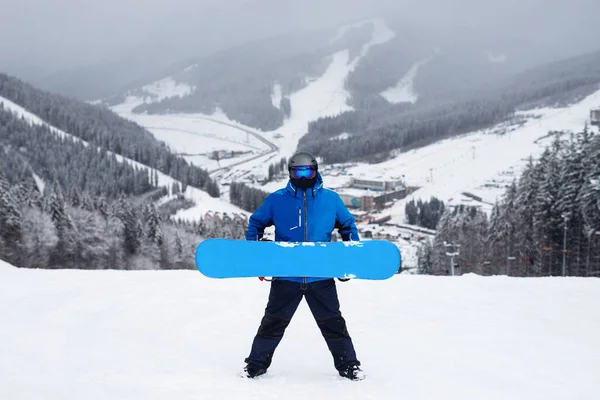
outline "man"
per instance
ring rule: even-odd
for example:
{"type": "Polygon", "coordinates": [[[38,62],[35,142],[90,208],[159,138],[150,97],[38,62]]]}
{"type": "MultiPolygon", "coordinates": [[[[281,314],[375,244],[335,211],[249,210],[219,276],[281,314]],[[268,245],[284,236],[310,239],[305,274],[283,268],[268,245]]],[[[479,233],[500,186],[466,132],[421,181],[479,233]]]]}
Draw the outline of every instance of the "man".
{"type": "MultiPolygon", "coordinates": [[[[316,159],[309,153],[301,152],[294,155],[288,162],[289,181],[286,187],[269,195],[257,211],[249,218],[246,240],[262,240],[265,228],[275,224],[275,240],[286,242],[327,242],[331,240],[332,231],[337,228],[344,241],[359,240],[358,231],[353,217],[344,205],[338,194],[323,187],[323,182],[316,159]]],[[[304,296],[333,357],[334,365],[340,376],[353,380],[360,380],[364,377],[343,317],[342,317],[334,279],[313,277],[299,277],[285,278],[273,278],[265,313],[253,342],[250,354],[245,360],[244,376],[254,378],[265,373],[270,366],[274,352],[301,301],[304,296]]]]}

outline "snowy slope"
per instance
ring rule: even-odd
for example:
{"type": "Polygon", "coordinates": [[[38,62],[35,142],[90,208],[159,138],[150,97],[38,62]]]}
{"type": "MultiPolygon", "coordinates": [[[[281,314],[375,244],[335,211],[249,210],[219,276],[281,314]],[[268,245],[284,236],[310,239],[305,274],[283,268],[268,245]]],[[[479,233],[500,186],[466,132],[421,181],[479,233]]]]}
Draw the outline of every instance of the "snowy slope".
{"type": "Polygon", "coordinates": [[[391,103],[400,103],[404,102],[415,103],[418,99],[418,93],[416,93],[414,86],[414,81],[421,67],[431,61],[432,57],[415,63],[399,81],[394,87],[389,88],[379,94],[391,103]]]}
{"type": "Polygon", "coordinates": [[[237,399],[433,399],[456,400],[507,399],[515,400],[596,399],[600,390],[600,355],[596,341],[600,334],[600,315],[596,310],[600,297],[600,280],[575,278],[521,278],[464,276],[460,277],[396,276],[386,281],[337,283],[343,312],[368,379],[354,383],[337,377],[327,348],[305,303],[301,305],[276,353],[268,376],[252,382],[238,377],[264,309],[270,285],[255,280],[208,280],[195,271],[61,271],[16,269],[0,263],[0,398],[13,400],[146,399],[158,400],[237,399]]]}
{"type": "Polygon", "coordinates": [[[264,142],[249,134],[262,135],[260,131],[243,125],[231,120],[218,108],[213,114],[187,113],[175,113],[162,115],[138,114],[131,112],[135,107],[143,103],[143,99],[136,96],[129,96],[124,103],[111,107],[114,112],[142,126],[152,133],[156,138],[165,142],[176,152],[180,153],[187,161],[210,171],[246,160],[252,159],[261,154],[269,154],[272,150],[264,142]],[[245,153],[244,155],[233,159],[217,161],[211,160],[208,156],[211,152],[219,150],[232,151],[239,151],[245,153]]]}
{"type": "MultiPolygon", "coordinates": [[[[180,114],[158,115],[135,114],[131,111],[146,100],[142,97],[134,95],[129,96],[123,104],[112,107],[113,111],[145,127],[157,137],[171,145],[177,151],[198,154],[210,152],[218,148],[229,150],[247,150],[252,153],[245,157],[251,162],[234,167],[231,177],[246,177],[250,172],[265,176],[270,162],[292,156],[301,137],[307,133],[309,123],[322,117],[336,115],[353,108],[347,104],[350,96],[344,85],[348,76],[368,53],[371,48],[391,40],[395,35],[380,18],[358,22],[342,27],[334,41],[340,38],[351,28],[371,24],[373,28],[371,40],[363,46],[359,55],[350,61],[350,50],[344,50],[331,54],[329,64],[323,75],[312,80],[303,88],[288,95],[291,105],[291,114],[280,128],[269,132],[262,132],[230,120],[224,113],[217,111],[214,115],[196,114],[180,114]],[[279,148],[276,154],[262,143],[251,142],[242,142],[247,136],[247,130],[259,134],[279,148]],[[214,135],[210,138],[206,138],[207,131],[214,135]]],[[[223,162],[219,165],[204,156],[186,154],[185,158],[212,171],[233,163],[237,164],[244,157],[228,162],[223,162]]],[[[281,86],[274,81],[271,99],[274,106],[279,108],[283,94],[281,86]]],[[[174,92],[169,85],[163,85],[165,92],[157,90],[152,93],[160,98],[168,97],[174,92]]],[[[161,87],[158,83],[148,86],[161,87]]]]}
{"type": "Polygon", "coordinates": [[[279,109],[281,108],[282,92],[282,88],[280,84],[276,82],[273,86],[271,97],[272,104],[275,108],[279,109]]]}
{"type": "MultiPolygon", "coordinates": [[[[196,202],[196,206],[188,210],[182,211],[182,215],[193,217],[196,219],[201,215],[209,211],[235,213],[245,213],[244,211],[229,203],[221,200],[210,197],[206,192],[188,186],[184,196],[196,202]]],[[[88,143],[61,130],[47,123],[40,118],[19,105],[5,98],[0,97],[0,103],[3,103],[5,109],[24,119],[33,125],[43,125],[49,128],[55,134],[61,137],[66,137],[88,146],[88,143]]],[[[118,162],[126,162],[141,168],[148,168],[149,173],[157,173],[159,186],[167,185],[167,187],[171,187],[174,182],[179,182],[169,176],[128,158],[116,155],[118,162]]]]}
{"type": "MultiPolygon", "coordinates": [[[[552,141],[553,137],[548,135],[549,131],[580,132],[589,118],[589,110],[600,105],[600,90],[579,102],[568,107],[535,109],[519,115],[525,118],[526,122],[522,125],[509,126],[504,124],[441,141],[427,146],[399,154],[394,158],[379,164],[354,163],[347,165],[323,165],[322,170],[325,186],[343,192],[352,192],[346,189],[352,178],[380,180],[404,180],[408,186],[420,188],[404,199],[396,202],[391,208],[384,210],[380,216],[392,216],[391,223],[400,224],[405,223],[405,204],[411,200],[429,200],[432,195],[440,199],[448,205],[466,204],[479,206],[486,211],[490,211],[493,204],[504,192],[504,186],[518,178],[530,155],[535,160],[552,141]],[[482,197],[484,203],[476,202],[461,194],[466,191],[482,197]]],[[[267,191],[275,190],[285,185],[285,179],[269,183],[261,188],[267,191]]]]}
{"type": "MultiPolygon", "coordinates": [[[[227,118],[222,111],[218,109],[213,115],[193,114],[177,114],[159,115],[135,114],[130,111],[138,102],[122,104],[112,109],[122,117],[135,122],[149,130],[156,138],[165,142],[176,152],[182,154],[186,160],[204,168],[210,170],[236,162],[241,159],[229,160],[223,160],[219,163],[207,157],[211,152],[221,150],[246,152],[249,154],[240,159],[249,158],[257,154],[268,152],[271,148],[246,131],[258,132],[252,128],[244,127],[236,128],[234,123],[227,118]]],[[[131,101],[135,101],[132,97],[131,101]]]]}
{"type": "Polygon", "coordinates": [[[351,94],[345,89],[345,83],[348,76],[368,53],[372,47],[385,43],[395,37],[395,33],[389,29],[383,20],[377,19],[359,22],[340,28],[336,37],[332,38],[332,42],[336,41],[350,29],[372,23],[373,28],[371,40],[362,47],[360,55],[351,60],[349,50],[342,50],[332,55],[332,60],[324,74],[304,88],[290,95],[291,111],[290,117],[284,122],[283,126],[271,133],[283,134],[283,139],[273,141],[281,148],[280,154],[284,157],[290,157],[296,149],[299,141],[308,131],[308,124],[322,117],[337,115],[354,109],[347,104],[351,94]]]}
{"type": "MultiPolygon", "coordinates": [[[[600,90],[579,102],[566,108],[548,108],[532,110],[519,115],[528,116],[527,121],[521,126],[509,127],[503,135],[493,134],[503,127],[497,127],[442,141],[420,149],[404,153],[392,160],[378,165],[359,167],[353,170],[357,175],[372,176],[393,176],[404,175],[408,185],[422,187],[403,201],[397,202],[393,208],[386,213],[393,216],[392,222],[404,223],[404,204],[412,199],[428,199],[432,196],[438,197],[449,204],[470,204],[470,200],[460,195],[464,191],[481,196],[486,203],[494,203],[504,192],[504,188],[490,188],[489,184],[496,183],[506,185],[518,178],[529,157],[537,159],[554,138],[547,135],[551,131],[580,132],[589,117],[589,110],[600,103],[600,90]]],[[[492,205],[483,203],[483,208],[489,210],[492,205]]]]}

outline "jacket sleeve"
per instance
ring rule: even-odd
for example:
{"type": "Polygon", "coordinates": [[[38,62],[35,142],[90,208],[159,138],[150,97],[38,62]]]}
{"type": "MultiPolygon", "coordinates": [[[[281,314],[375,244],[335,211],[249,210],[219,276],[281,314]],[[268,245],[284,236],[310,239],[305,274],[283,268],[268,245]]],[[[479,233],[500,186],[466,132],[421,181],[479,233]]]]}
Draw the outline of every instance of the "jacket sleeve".
{"type": "Polygon", "coordinates": [[[351,214],[343,203],[342,199],[337,194],[336,205],[336,222],[335,226],[342,237],[343,241],[356,241],[360,240],[358,230],[355,222],[355,218],[351,214]]]}
{"type": "Polygon", "coordinates": [[[260,207],[250,216],[246,236],[246,240],[255,241],[260,240],[263,236],[265,228],[273,225],[273,217],[272,212],[271,199],[269,195],[264,201],[260,207]]]}

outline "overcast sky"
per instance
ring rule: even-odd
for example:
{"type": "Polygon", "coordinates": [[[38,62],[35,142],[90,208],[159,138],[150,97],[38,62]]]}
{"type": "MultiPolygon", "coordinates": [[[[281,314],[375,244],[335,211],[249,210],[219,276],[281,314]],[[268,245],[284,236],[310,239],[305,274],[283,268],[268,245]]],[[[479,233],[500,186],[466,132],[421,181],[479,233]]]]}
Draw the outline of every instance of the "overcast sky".
{"type": "Polygon", "coordinates": [[[363,15],[368,8],[364,6],[369,1],[355,0],[344,0],[348,5],[340,7],[333,1],[322,0],[319,9],[310,10],[304,5],[311,1],[261,0],[0,0],[0,11],[2,15],[0,26],[0,66],[44,63],[46,68],[61,67],[68,65],[91,63],[118,58],[139,45],[146,47],[170,45],[176,47],[195,45],[196,51],[211,50],[243,41],[275,34],[298,28],[311,28],[321,26],[329,22],[334,23],[363,15]]]}
{"type": "MultiPolygon", "coordinates": [[[[303,28],[316,28],[335,25],[349,20],[380,15],[391,15],[444,28],[449,25],[464,25],[497,27],[499,22],[514,20],[522,26],[530,26],[532,38],[539,41],[548,40],[548,36],[563,37],[560,32],[574,32],[592,44],[600,36],[597,32],[597,17],[600,12],[600,1],[594,0],[300,0],[0,0],[0,70],[33,69],[48,72],[82,65],[115,61],[136,52],[155,51],[169,57],[191,57],[245,41],[303,28]]],[[[507,32],[512,29],[503,22],[507,32]]],[[[564,47],[570,43],[557,43],[564,47]]]]}

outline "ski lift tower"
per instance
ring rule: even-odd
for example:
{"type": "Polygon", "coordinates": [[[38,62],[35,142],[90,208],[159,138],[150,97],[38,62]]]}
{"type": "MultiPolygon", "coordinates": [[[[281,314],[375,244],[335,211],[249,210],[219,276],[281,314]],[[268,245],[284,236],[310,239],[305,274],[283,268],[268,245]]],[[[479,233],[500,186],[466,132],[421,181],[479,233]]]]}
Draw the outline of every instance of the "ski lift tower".
{"type": "Polygon", "coordinates": [[[600,107],[593,109],[590,112],[590,123],[591,125],[600,127],[600,107]]]}
{"type": "Polygon", "coordinates": [[[446,254],[449,258],[450,256],[450,261],[451,275],[454,276],[455,274],[455,267],[454,258],[459,255],[460,255],[460,244],[452,243],[448,243],[444,240],[444,246],[447,250],[446,249],[446,254]]]}

